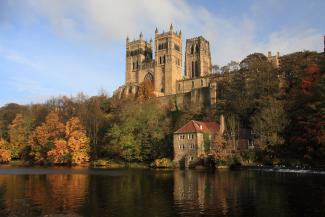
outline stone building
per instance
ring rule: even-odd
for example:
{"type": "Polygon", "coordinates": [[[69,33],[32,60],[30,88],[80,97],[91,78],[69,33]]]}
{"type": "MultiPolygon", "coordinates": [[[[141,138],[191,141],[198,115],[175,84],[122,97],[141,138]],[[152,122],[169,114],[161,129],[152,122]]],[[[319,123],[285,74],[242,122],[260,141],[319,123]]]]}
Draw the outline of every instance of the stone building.
{"type": "Polygon", "coordinates": [[[151,82],[154,90],[154,94],[159,97],[164,96],[168,96],[193,92],[194,89],[210,88],[210,77],[212,73],[211,55],[209,42],[201,36],[186,40],[185,59],[185,73],[183,77],[183,60],[182,31],[174,31],[172,24],[168,30],[170,31],[159,33],[156,28],[155,34],[154,45],[152,40],[145,41],[141,32],[139,39],[131,41],[127,37],[126,42],[126,61],[125,84],[117,89],[114,93],[114,96],[121,98],[136,94],[140,83],[147,81],[151,82]]]}
{"type": "MultiPolygon", "coordinates": [[[[181,108],[194,105],[203,108],[214,108],[217,102],[218,90],[218,83],[222,80],[227,80],[231,79],[229,76],[212,73],[212,67],[210,47],[209,42],[202,36],[186,39],[185,53],[184,57],[186,61],[183,61],[182,31],[175,31],[171,24],[168,32],[159,32],[156,28],[153,40],[146,41],[142,33],[140,34],[138,39],[131,41],[127,36],[126,43],[126,57],[125,84],[121,86],[114,92],[113,97],[119,99],[134,97],[138,95],[140,84],[145,81],[149,81],[152,85],[155,95],[164,103],[177,103],[177,107],[181,108]],[[183,62],[185,67],[183,68],[183,62]]],[[[280,63],[279,51],[275,56],[268,52],[267,58],[275,67],[279,67],[280,63]]]]}
{"type": "Polygon", "coordinates": [[[270,52],[269,50],[267,57],[269,62],[271,62],[274,67],[277,68],[280,66],[280,54],[278,51],[276,55],[272,56],[271,50],[270,52]]]}
{"type": "Polygon", "coordinates": [[[224,128],[224,123],[223,118],[220,125],[214,122],[203,122],[191,120],[186,124],[175,132],[174,131],[173,140],[174,158],[173,160],[176,166],[183,164],[187,167],[201,159],[202,159],[208,155],[211,147],[214,145],[215,138],[219,132],[220,133],[223,134],[224,128]],[[211,145],[209,149],[205,146],[204,136],[207,136],[209,140],[211,145]]]}

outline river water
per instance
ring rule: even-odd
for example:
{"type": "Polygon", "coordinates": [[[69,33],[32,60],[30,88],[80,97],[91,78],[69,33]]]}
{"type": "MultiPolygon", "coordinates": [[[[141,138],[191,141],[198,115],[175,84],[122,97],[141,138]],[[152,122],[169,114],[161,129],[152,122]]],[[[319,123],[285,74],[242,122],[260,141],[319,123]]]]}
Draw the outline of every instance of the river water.
{"type": "Polygon", "coordinates": [[[26,216],[30,217],[39,216],[119,216],[132,217],[143,216],[147,217],[170,216],[246,216],[250,217],[259,216],[263,217],[302,216],[311,217],[316,216],[325,217],[325,175],[317,174],[284,173],[255,171],[217,171],[213,172],[190,170],[183,170],[117,169],[51,168],[8,168],[0,167],[0,216],[26,216]]]}

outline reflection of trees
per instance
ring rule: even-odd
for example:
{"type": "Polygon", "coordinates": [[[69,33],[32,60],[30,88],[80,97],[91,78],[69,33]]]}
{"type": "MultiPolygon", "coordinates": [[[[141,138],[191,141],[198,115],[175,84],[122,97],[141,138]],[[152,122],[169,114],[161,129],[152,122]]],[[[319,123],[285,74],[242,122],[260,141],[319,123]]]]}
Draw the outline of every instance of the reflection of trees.
{"type": "Polygon", "coordinates": [[[130,216],[134,217],[139,216],[175,216],[173,212],[173,199],[171,190],[173,185],[172,172],[164,171],[152,171],[133,170],[127,171],[122,175],[116,176],[91,176],[89,185],[89,189],[92,193],[89,197],[90,204],[87,204],[91,209],[84,208],[83,213],[87,216],[130,216]],[[103,215],[103,207],[105,210],[105,215],[103,215]]]}
{"type": "Polygon", "coordinates": [[[87,191],[88,176],[82,175],[65,175],[61,174],[59,175],[31,175],[33,176],[26,175],[22,176],[18,175],[12,176],[13,175],[0,176],[0,186],[5,187],[5,192],[1,198],[1,199],[5,198],[4,203],[8,213],[12,215],[25,216],[43,215],[47,214],[64,213],[70,216],[76,216],[75,213],[82,204],[86,195],[87,191]]]}
{"type": "MultiPolygon", "coordinates": [[[[187,170],[183,171],[177,170],[174,173],[174,203],[178,213],[187,216],[200,216],[203,212],[205,216],[275,216],[279,217],[284,216],[294,216],[292,210],[302,207],[305,200],[301,197],[297,198],[293,197],[288,201],[288,195],[297,195],[298,187],[295,189],[290,185],[286,185],[287,180],[291,180],[287,177],[282,177],[281,175],[272,173],[260,174],[255,172],[243,171],[241,172],[221,171],[213,173],[208,173],[204,171],[187,170]],[[291,205],[287,203],[294,201],[291,205]]],[[[325,199],[317,201],[318,207],[323,207],[325,199]]],[[[309,202],[309,207],[313,207],[309,202]]],[[[298,177],[292,177],[295,179],[298,177]]]]}

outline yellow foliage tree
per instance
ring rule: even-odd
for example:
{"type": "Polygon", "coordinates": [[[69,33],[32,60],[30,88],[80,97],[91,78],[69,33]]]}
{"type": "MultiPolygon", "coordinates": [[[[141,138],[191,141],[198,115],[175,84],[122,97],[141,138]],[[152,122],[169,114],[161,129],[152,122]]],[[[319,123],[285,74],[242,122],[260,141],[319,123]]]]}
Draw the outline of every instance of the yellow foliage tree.
{"type": "Polygon", "coordinates": [[[11,151],[9,150],[9,146],[7,142],[7,141],[3,140],[5,139],[0,138],[0,163],[8,163],[11,159],[11,151]]]}
{"type": "Polygon", "coordinates": [[[18,113],[15,118],[12,122],[9,127],[9,133],[11,152],[13,158],[20,158],[24,148],[28,145],[29,128],[27,123],[22,114],[18,113]]]}
{"type": "Polygon", "coordinates": [[[67,142],[63,139],[59,139],[54,141],[54,146],[51,150],[47,152],[48,157],[51,162],[57,164],[65,164],[70,162],[70,153],[69,151],[67,142]]]}
{"type": "Polygon", "coordinates": [[[78,117],[73,117],[67,122],[66,127],[66,131],[67,145],[68,145],[71,156],[71,162],[74,164],[80,164],[89,161],[90,146],[89,145],[89,139],[86,134],[86,132],[80,121],[78,117]]]}
{"type": "Polygon", "coordinates": [[[39,163],[47,163],[48,161],[48,152],[55,146],[55,142],[60,139],[64,138],[65,126],[64,124],[60,122],[58,114],[54,112],[51,112],[46,118],[45,122],[36,128],[32,133],[29,140],[30,140],[31,148],[31,154],[35,161],[39,163]]]}

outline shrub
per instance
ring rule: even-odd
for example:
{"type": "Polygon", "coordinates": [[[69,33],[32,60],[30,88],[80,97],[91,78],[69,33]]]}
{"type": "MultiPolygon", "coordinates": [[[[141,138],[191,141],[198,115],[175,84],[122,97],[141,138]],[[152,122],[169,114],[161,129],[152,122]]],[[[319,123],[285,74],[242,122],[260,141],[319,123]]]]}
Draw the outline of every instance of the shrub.
{"type": "Polygon", "coordinates": [[[160,159],[156,159],[152,164],[151,162],[151,167],[158,168],[171,168],[173,165],[171,160],[167,158],[162,158],[160,159]]]}

